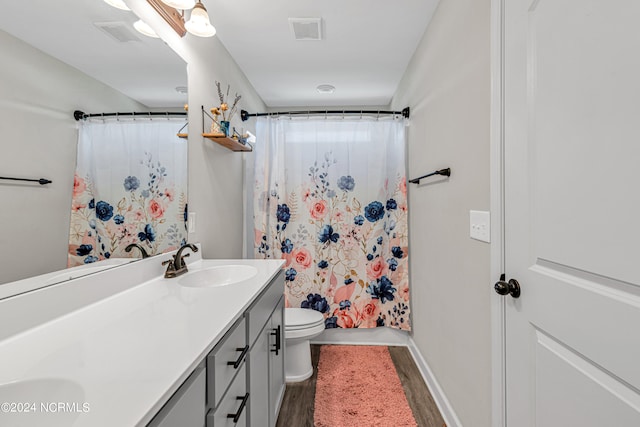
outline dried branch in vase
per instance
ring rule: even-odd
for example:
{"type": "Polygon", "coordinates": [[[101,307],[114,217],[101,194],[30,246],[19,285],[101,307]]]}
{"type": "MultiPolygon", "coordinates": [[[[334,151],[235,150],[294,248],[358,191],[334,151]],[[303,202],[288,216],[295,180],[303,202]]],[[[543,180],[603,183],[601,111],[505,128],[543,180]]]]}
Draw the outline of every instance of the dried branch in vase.
{"type": "Polygon", "coordinates": [[[223,94],[220,82],[217,81],[215,82],[220,102],[219,110],[222,117],[222,121],[230,121],[237,111],[238,103],[242,97],[236,93],[232,106],[229,108],[228,100],[230,89],[230,85],[227,86],[226,94],[223,94]],[[229,112],[227,115],[227,111],[229,112]]]}

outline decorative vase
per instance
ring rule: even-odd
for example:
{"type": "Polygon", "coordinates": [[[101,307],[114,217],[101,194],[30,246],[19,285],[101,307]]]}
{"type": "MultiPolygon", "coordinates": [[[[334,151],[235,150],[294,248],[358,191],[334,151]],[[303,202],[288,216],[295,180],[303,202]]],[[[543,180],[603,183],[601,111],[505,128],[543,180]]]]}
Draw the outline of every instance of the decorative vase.
{"type": "Polygon", "coordinates": [[[226,135],[224,136],[229,136],[230,134],[230,122],[228,121],[220,121],[220,131],[226,135]]]}

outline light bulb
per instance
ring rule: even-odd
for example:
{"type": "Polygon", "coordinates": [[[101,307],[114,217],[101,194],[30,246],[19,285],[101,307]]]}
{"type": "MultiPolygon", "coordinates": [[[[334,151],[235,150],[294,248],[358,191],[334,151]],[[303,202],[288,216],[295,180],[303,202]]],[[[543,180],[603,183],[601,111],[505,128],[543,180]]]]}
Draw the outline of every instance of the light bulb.
{"type": "Polygon", "coordinates": [[[210,37],[214,36],[216,32],[215,28],[211,24],[208,14],[203,4],[199,1],[195,6],[191,13],[189,21],[185,23],[185,27],[188,32],[199,37],[210,37]]]}
{"type": "Polygon", "coordinates": [[[148,24],[141,20],[137,20],[133,25],[136,30],[146,36],[154,38],[159,38],[159,37],[155,32],[148,24]]]}
{"type": "Polygon", "coordinates": [[[123,0],[104,0],[106,3],[114,7],[119,9],[128,11],[130,10],[124,2],[123,0]]]}
{"type": "Polygon", "coordinates": [[[186,10],[191,9],[195,6],[196,2],[195,0],[162,0],[163,3],[167,4],[167,5],[176,9],[186,10]]]}

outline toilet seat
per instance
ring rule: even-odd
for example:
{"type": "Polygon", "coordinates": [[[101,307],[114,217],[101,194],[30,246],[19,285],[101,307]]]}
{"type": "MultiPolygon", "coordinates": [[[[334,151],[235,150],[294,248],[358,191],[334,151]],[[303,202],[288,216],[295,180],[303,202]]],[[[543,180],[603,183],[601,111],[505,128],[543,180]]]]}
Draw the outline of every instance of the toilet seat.
{"type": "Polygon", "coordinates": [[[311,309],[293,308],[285,308],[285,330],[291,330],[289,331],[313,328],[321,324],[324,325],[324,316],[319,312],[311,309]]]}

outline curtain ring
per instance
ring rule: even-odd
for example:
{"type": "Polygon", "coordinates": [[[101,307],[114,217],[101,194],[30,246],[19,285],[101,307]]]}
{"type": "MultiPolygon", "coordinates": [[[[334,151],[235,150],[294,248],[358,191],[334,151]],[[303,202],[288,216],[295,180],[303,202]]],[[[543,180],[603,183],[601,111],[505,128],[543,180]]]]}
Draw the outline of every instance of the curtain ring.
{"type": "Polygon", "coordinates": [[[152,121],[151,112],[148,112],[149,120],[152,121]]]}
{"type": "Polygon", "coordinates": [[[361,110],[361,114],[360,119],[364,118],[363,117],[363,110],[361,110]]]}
{"type": "Polygon", "coordinates": [[[345,120],[345,110],[342,111],[343,115],[342,119],[345,120]]]}
{"type": "Polygon", "coordinates": [[[329,119],[328,118],[328,110],[325,110],[325,120],[329,119]]]}
{"type": "Polygon", "coordinates": [[[167,121],[169,121],[169,113],[167,110],[166,115],[167,121]]]}
{"type": "Polygon", "coordinates": [[[308,119],[310,119],[310,110],[308,110],[307,120],[308,119]]]}
{"type": "Polygon", "coordinates": [[[377,120],[379,120],[380,114],[380,110],[378,110],[377,115],[376,121],[377,120]]]}
{"type": "Polygon", "coordinates": [[[115,115],[116,115],[116,121],[120,122],[119,121],[119,114],[117,111],[115,115]]]}

